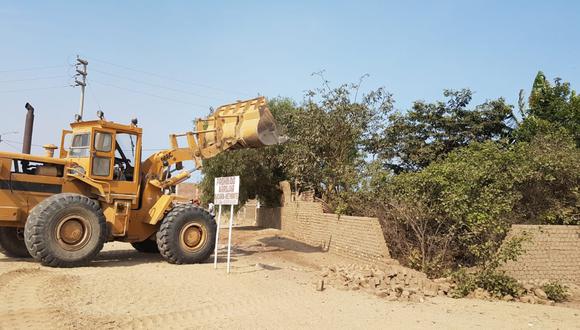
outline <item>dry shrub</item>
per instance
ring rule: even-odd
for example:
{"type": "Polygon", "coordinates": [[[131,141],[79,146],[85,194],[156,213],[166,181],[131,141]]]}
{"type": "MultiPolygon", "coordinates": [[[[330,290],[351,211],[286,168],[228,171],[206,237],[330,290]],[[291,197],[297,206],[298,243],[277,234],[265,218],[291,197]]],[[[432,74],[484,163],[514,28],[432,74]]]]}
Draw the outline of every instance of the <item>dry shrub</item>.
{"type": "Polygon", "coordinates": [[[401,202],[392,202],[383,206],[378,215],[392,256],[407,266],[421,271],[432,277],[439,276],[453,265],[453,242],[455,230],[449,223],[435,217],[422,205],[417,203],[412,204],[401,202]]]}

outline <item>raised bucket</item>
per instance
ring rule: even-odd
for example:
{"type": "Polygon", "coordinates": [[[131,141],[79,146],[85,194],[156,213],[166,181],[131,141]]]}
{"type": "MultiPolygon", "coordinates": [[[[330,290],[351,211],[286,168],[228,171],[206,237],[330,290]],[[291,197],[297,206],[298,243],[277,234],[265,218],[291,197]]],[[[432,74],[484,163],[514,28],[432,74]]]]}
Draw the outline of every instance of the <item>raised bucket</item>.
{"type": "Polygon", "coordinates": [[[285,139],[279,136],[274,117],[268,108],[265,97],[259,97],[254,99],[243,101],[221,106],[212,114],[206,119],[201,119],[197,121],[198,138],[202,148],[215,147],[222,149],[255,148],[283,143],[285,139]]]}

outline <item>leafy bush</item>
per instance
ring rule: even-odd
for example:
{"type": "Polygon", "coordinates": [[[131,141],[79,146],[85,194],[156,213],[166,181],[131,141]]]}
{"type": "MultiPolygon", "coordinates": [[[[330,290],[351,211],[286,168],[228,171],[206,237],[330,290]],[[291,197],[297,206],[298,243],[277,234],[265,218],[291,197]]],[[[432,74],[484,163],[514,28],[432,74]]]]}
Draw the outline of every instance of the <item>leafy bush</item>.
{"type": "Polygon", "coordinates": [[[523,252],[522,243],[530,238],[525,232],[523,235],[508,238],[497,252],[469,272],[462,268],[452,273],[452,277],[457,286],[454,292],[454,297],[464,297],[478,288],[484,289],[497,297],[501,297],[507,295],[517,297],[521,295],[523,291],[522,286],[513,278],[505,274],[505,272],[497,269],[506,262],[516,260],[519,255],[523,252]]]}
{"type": "Polygon", "coordinates": [[[562,302],[567,300],[568,296],[568,288],[564,285],[563,285],[556,281],[545,284],[545,285],[542,286],[543,291],[545,292],[548,297],[548,299],[552,300],[556,302],[562,302]]]}
{"type": "Polygon", "coordinates": [[[515,151],[522,154],[522,162],[518,164],[514,189],[520,196],[514,205],[513,218],[520,223],[580,225],[580,149],[576,148],[573,139],[569,134],[559,131],[551,134],[537,136],[529,143],[520,143],[515,151]]]}
{"type": "Polygon", "coordinates": [[[478,282],[478,286],[484,289],[498,297],[509,295],[516,297],[520,296],[522,294],[523,290],[522,286],[513,278],[500,271],[495,271],[490,273],[482,273],[477,276],[478,282]]]}
{"type": "Polygon", "coordinates": [[[452,273],[452,279],[456,286],[451,295],[456,298],[461,298],[466,296],[470,293],[474,291],[478,287],[476,275],[468,272],[465,268],[460,268],[460,269],[452,273]]]}
{"type": "MultiPolygon", "coordinates": [[[[471,266],[488,259],[497,251],[511,224],[509,215],[519,196],[513,189],[516,164],[520,161],[520,155],[512,153],[507,146],[493,142],[474,144],[451,153],[446,159],[435,162],[420,172],[397,175],[388,186],[389,193],[397,203],[404,203],[412,206],[421,205],[427,213],[421,216],[421,221],[428,222],[441,229],[436,235],[452,237],[451,244],[455,253],[456,263],[471,266]]],[[[409,225],[409,219],[402,218],[399,219],[409,225]]]]}
{"type": "Polygon", "coordinates": [[[407,266],[421,271],[432,277],[438,277],[446,270],[453,267],[452,252],[456,229],[448,226],[454,226],[444,219],[435,217],[429,209],[422,204],[402,201],[393,201],[384,206],[379,216],[386,237],[386,241],[390,243],[391,256],[398,259],[407,266]]]}
{"type": "Polygon", "coordinates": [[[513,278],[500,271],[495,270],[490,272],[479,272],[469,273],[463,267],[453,273],[452,278],[456,284],[456,288],[453,292],[453,296],[457,298],[464,297],[478,288],[482,288],[499,298],[506,295],[510,295],[514,297],[518,297],[522,294],[523,290],[522,286],[513,278]]]}
{"type": "Polygon", "coordinates": [[[428,272],[427,265],[444,255],[446,260],[453,258],[451,264],[470,266],[484,266],[493,259],[513,223],[562,224],[580,224],[580,150],[576,148],[570,136],[563,133],[544,136],[537,136],[529,143],[525,142],[512,144],[491,141],[473,144],[450,153],[446,158],[433,163],[420,172],[400,174],[383,183],[384,197],[388,202],[383,204],[383,224],[385,232],[398,231],[397,235],[387,239],[401,239],[405,241],[392,243],[392,249],[407,265],[428,272]],[[439,240],[438,246],[445,250],[433,251],[426,247],[439,240]],[[410,261],[416,260],[418,251],[422,262],[418,264],[410,261]]]}

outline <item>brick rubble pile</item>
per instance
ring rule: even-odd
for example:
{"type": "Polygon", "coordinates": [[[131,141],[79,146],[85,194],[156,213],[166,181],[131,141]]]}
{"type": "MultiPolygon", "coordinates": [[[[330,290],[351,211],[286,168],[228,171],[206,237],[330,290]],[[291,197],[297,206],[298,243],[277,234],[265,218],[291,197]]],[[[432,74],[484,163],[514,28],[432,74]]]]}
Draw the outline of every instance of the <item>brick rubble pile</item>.
{"type": "MultiPolygon", "coordinates": [[[[324,267],[317,275],[314,282],[316,290],[322,291],[328,286],[339,290],[362,291],[372,294],[390,301],[423,302],[430,297],[441,296],[453,297],[453,290],[457,287],[450,278],[428,279],[425,274],[403,267],[394,265],[387,268],[380,268],[351,264],[347,265],[324,267]]],[[[523,284],[523,294],[519,297],[513,297],[509,295],[498,297],[479,287],[469,294],[467,298],[490,300],[516,301],[526,303],[551,305],[555,304],[541,288],[543,283],[530,282],[523,284]]]]}
{"type": "Polygon", "coordinates": [[[323,291],[326,285],[341,290],[361,290],[391,301],[401,301],[424,302],[426,297],[445,296],[451,292],[453,285],[449,283],[447,279],[429,280],[424,274],[401,267],[394,266],[387,270],[366,266],[359,266],[351,264],[344,266],[334,266],[326,267],[319,272],[316,282],[316,290],[323,291]]]}

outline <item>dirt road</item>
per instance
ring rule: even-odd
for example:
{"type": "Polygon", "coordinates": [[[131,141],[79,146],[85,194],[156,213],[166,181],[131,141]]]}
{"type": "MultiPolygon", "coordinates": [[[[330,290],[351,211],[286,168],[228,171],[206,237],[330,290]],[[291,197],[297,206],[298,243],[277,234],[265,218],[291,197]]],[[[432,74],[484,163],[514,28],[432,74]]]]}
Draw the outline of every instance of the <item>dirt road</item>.
{"type": "Polygon", "coordinates": [[[227,276],[223,259],[216,271],[212,263],[178,266],[167,264],[157,255],[137,253],[127,244],[108,244],[97,260],[88,267],[69,269],[56,269],[41,267],[34,262],[0,257],[0,329],[104,329],[127,328],[143,329],[224,328],[345,328],[351,329],[388,328],[414,328],[459,329],[472,328],[563,329],[580,328],[580,310],[570,308],[464,299],[434,298],[422,303],[389,302],[363,292],[338,291],[330,288],[322,292],[315,291],[311,282],[318,266],[337,263],[342,260],[286,238],[278,238],[275,230],[237,230],[235,234],[237,247],[233,255],[233,273],[227,276]]]}

